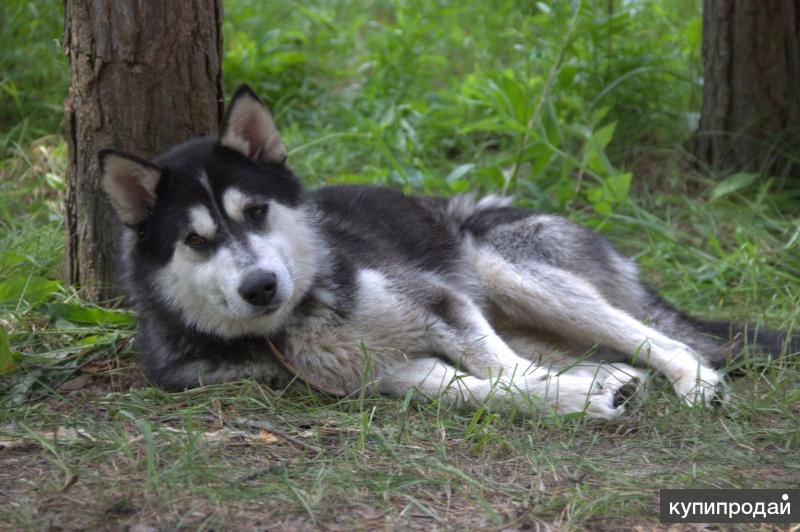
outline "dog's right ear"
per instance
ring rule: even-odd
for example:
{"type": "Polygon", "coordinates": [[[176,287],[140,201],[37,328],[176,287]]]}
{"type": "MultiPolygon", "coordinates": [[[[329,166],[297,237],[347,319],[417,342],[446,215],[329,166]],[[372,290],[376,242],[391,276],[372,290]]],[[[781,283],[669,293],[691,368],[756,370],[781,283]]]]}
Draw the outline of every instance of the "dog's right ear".
{"type": "Polygon", "coordinates": [[[221,144],[238,151],[250,158],[258,161],[284,163],[287,157],[286,151],[272,117],[266,106],[249,86],[241,85],[234,94],[223,121],[221,140],[221,144]]]}
{"type": "Polygon", "coordinates": [[[102,187],[108,195],[119,217],[124,224],[132,227],[137,225],[147,217],[155,204],[156,198],[156,189],[162,175],[162,169],[154,164],[124,152],[113,149],[102,149],[98,154],[102,176],[102,187]]]}

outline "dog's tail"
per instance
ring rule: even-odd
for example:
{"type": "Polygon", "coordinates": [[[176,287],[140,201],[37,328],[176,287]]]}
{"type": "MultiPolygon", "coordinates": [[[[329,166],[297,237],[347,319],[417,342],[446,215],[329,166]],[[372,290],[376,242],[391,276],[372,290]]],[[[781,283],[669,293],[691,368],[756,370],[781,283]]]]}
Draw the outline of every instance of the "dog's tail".
{"type": "Polygon", "coordinates": [[[705,357],[707,361],[715,367],[721,367],[727,364],[742,361],[744,357],[764,355],[771,358],[800,356],[800,331],[793,334],[739,323],[722,321],[707,321],[690,316],[678,310],[652,291],[648,317],[656,324],[656,328],[670,336],[683,341],[705,357]]]}
{"type": "Polygon", "coordinates": [[[444,202],[431,205],[431,210],[438,220],[451,229],[454,234],[461,234],[465,227],[479,215],[487,211],[519,211],[528,217],[531,213],[522,209],[516,209],[510,206],[514,198],[497,195],[490,195],[479,199],[475,194],[468,193],[451,197],[444,202]]]}
{"type": "Polygon", "coordinates": [[[784,356],[789,357],[800,355],[800,336],[763,327],[756,327],[741,323],[718,321],[706,321],[696,320],[705,333],[722,341],[729,347],[721,353],[725,356],[713,358],[709,361],[718,368],[729,362],[735,362],[741,360],[745,353],[762,354],[775,358],[784,356]]]}

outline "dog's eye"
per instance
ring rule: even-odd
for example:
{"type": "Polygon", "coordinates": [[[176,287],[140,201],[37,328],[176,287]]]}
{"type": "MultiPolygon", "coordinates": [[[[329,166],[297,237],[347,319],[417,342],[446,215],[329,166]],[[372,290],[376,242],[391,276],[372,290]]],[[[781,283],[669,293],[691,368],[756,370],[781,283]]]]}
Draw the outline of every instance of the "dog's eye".
{"type": "Polygon", "coordinates": [[[266,214],[267,210],[267,205],[258,205],[249,207],[244,210],[244,214],[247,220],[253,222],[258,222],[262,220],[266,214]]]}
{"type": "Polygon", "coordinates": [[[204,247],[208,244],[208,240],[205,238],[195,233],[191,233],[185,238],[185,243],[189,246],[195,249],[200,249],[204,247]]]}

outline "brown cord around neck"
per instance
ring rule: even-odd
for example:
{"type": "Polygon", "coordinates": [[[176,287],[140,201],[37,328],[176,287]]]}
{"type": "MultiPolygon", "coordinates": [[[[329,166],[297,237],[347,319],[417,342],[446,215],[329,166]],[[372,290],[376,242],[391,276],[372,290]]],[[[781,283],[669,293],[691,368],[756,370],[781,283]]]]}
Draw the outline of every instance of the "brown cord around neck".
{"type": "Polygon", "coordinates": [[[311,388],[319,392],[335,397],[341,397],[345,396],[341,392],[333,391],[304,375],[296,368],[291,364],[281,350],[275,345],[271,339],[267,339],[267,344],[269,349],[283,368],[290,374],[311,388]]]}

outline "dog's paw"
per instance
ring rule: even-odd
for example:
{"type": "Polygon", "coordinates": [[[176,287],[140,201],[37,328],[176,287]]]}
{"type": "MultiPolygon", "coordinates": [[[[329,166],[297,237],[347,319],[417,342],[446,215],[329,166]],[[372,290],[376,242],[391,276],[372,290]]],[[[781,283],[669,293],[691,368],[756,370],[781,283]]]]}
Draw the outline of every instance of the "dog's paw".
{"type": "MultiPolygon", "coordinates": [[[[600,393],[591,395],[589,404],[586,410],[589,417],[599,419],[609,420],[617,418],[623,415],[626,411],[625,403],[628,399],[620,400],[620,394],[623,390],[627,390],[627,386],[615,391],[604,390],[600,393]]],[[[630,392],[631,396],[635,390],[635,385],[630,392]]]]}
{"type": "Polygon", "coordinates": [[[615,407],[620,407],[626,403],[639,392],[643,381],[645,380],[646,372],[624,364],[615,364],[602,367],[607,374],[602,384],[602,389],[613,394],[613,403],[615,407]]]}
{"type": "Polygon", "coordinates": [[[584,412],[591,418],[611,420],[621,416],[625,411],[624,405],[616,400],[616,395],[620,388],[605,388],[596,378],[592,377],[562,375],[551,379],[547,395],[548,399],[555,408],[556,412],[563,414],[579,412],[584,412]]]}
{"type": "Polygon", "coordinates": [[[689,406],[710,406],[719,403],[728,399],[727,393],[725,389],[722,377],[719,373],[712,369],[702,365],[697,366],[684,372],[678,379],[673,382],[673,386],[678,396],[684,400],[689,406]]]}

